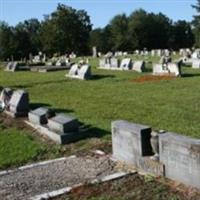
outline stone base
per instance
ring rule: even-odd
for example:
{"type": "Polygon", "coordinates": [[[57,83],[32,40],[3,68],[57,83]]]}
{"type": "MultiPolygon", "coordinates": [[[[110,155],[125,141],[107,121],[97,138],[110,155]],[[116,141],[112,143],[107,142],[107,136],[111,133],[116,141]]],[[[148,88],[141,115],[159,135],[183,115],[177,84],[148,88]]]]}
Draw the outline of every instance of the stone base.
{"type": "Polygon", "coordinates": [[[11,117],[14,118],[23,117],[27,117],[28,115],[27,111],[26,113],[22,112],[13,113],[13,112],[8,111],[4,111],[4,113],[5,113],[11,117]]]}
{"type": "Polygon", "coordinates": [[[50,130],[50,129],[46,127],[48,126],[44,126],[33,124],[30,122],[29,121],[25,121],[26,125],[27,124],[36,130],[43,135],[47,136],[54,141],[59,144],[67,144],[78,141],[78,140],[83,139],[87,137],[87,134],[83,132],[79,132],[81,131],[75,133],[75,132],[64,133],[60,134],[50,130]]]}

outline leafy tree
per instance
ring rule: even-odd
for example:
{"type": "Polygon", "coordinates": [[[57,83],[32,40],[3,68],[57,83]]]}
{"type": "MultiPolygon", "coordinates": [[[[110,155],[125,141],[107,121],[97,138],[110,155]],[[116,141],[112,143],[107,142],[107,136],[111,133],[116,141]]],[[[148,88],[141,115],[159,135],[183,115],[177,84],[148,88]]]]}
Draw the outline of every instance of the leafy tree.
{"type": "Polygon", "coordinates": [[[84,10],[76,10],[70,7],[66,6],[62,4],[59,4],[56,11],[45,17],[45,19],[42,23],[41,32],[41,37],[40,37],[44,51],[48,53],[53,53],[58,52],[62,54],[67,52],[69,53],[73,51],[77,52],[81,54],[87,53],[89,51],[88,46],[89,39],[90,33],[92,26],[90,22],[90,18],[84,10]]]}
{"type": "Polygon", "coordinates": [[[111,41],[113,41],[113,45],[114,43],[112,50],[121,50],[123,51],[129,49],[129,43],[128,26],[128,19],[125,14],[121,14],[123,15],[116,15],[111,21],[109,25],[110,25],[111,36],[110,37],[111,41]]]}
{"type": "Polygon", "coordinates": [[[175,22],[172,28],[172,31],[170,35],[170,47],[176,50],[180,49],[181,48],[189,48],[193,46],[194,42],[194,36],[191,28],[191,24],[183,20],[178,20],[180,21],[175,22]]]}
{"type": "Polygon", "coordinates": [[[4,22],[0,22],[0,59],[2,60],[11,59],[11,57],[15,51],[16,47],[15,45],[15,41],[13,32],[13,28],[8,26],[8,24],[4,22]]]}
{"type": "Polygon", "coordinates": [[[195,45],[198,47],[200,47],[200,0],[197,0],[197,4],[196,5],[192,5],[192,6],[196,11],[197,13],[194,17],[193,15],[193,19],[192,23],[194,27],[193,32],[194,30],[195,40],[195,45]]]}

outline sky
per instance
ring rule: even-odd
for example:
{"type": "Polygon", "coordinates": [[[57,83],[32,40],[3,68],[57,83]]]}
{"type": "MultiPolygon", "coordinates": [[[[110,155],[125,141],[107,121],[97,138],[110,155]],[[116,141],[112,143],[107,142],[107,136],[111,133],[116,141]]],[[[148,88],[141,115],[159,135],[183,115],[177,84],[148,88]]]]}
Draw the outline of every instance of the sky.
{"type": "Polygon", "coordinates": [[[128,15],[136,9],[141,8],[149,12],[157,13],[161,12],[169,17],[175,21],[179,20],[184,20],[191,21],[194,14],[195,16],[195,10],[191,6],[192,4],[196,4],[196,0],[0,0],[0,21],[5,21],[11,25],[16,25],[17,23],[26,19],[35,18],[42,20],[45,14],[49,14],[56,9],[57,3],[62,3],[72,7],[76,9],[82,9],[86,10],[90,17],[94,28],[106,26],[109,22],[115,15],[125,13],[128,15]]]}

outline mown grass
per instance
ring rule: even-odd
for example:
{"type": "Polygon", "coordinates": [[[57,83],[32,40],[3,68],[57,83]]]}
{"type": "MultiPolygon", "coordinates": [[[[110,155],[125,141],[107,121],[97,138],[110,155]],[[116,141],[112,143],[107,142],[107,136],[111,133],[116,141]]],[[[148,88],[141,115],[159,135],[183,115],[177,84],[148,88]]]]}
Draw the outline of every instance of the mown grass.
{"type": "MultiPolygon", "coordinates": [[[[98,65],[98,60],[90,58],[90,61],[92,65],[93,79],[88,81],[74,80],[69,79],[64,76],[67,72],[65,71],[45,73],[27,72],[21,72],[11,73],[0,70],[0,87],[24,88],[29,92],[32,105],[35,104],[35,106],[43,105],[55,108],[60,112],[64,112],[77,117],[82,122],[87,125],[91,125],[94,129],[94,136],[101,136],[102,140],[110,141],[111,137],[110,131],[111,127],[111,121],[119,119],[127,120],[138,123],[150,125],[155,129],[163,129],[194,137],[200,138],[200,125],[199,121],[200,105],[200,70],[183,67],[184,77],[170,80],[150,82],[138,83],[134,81],[137,77],[148,75],[148,73],[141,74],[130,71],[112,71],[95,69],[98,65]]],[[[30,158],[34,157],[36,151],[34,147],[30,158]]],[[[159,58],[150,58],[155,62],[159,58]]],[[[0,140],[8,140],[3,138],[0,140]]],[[[28,143],[33,141],[26,141],[28,143]]],[[[13,143],[11,146],[15,146],[13,143]]],[[[0,153],[0,156],[4,154],[0,153]]]]}

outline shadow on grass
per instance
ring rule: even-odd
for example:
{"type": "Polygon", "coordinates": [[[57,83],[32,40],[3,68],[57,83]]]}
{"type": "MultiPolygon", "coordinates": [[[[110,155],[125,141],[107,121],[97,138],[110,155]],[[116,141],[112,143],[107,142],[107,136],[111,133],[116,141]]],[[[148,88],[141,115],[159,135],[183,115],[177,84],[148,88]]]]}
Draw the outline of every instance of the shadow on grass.
{"type": "Polygon", "coordinates": [[[50,107],[50,105],[49,104],[39,103],[30,103],[29,105],[31,110],[34,110],[41,107],[50,107]]]}
{"type": "Polygon", "coordinates": [[[94,127],[90,125],[86,125],[82,123],[80,123],[80,128],[79,126],[80,130],[79,128],[80,133],[85,137],[82,137],[82,139],[89,138],[101,138],[109,134],[111,134],[110,132],[96,127],[94,127]]]}
{"type": "Polygon", "coordinates": [[[97,80],[107,78],[113,78],[116,76],[112,75],[103,75],[95,74],[94,76],[93,74],[90,80],[97,80]]]}
{"type": "Polygon", "coordinates": [[[41,107],[45,107],[50,109],[56,112],[57,114],[62,113],[70,113],[74,112],[74,110],[68,109],[53,108],[50,104],[38,103],[30,103],[30,109],[33,110],[34,110],[41,107]]]}
{"type": "Polygon", "coordinates": [[[182,74],[181,77],[186,78],[195,77],[199,77],[200,75],[200,74],[190,73],[184,73],[186,74],[182,74]]]}
{"type": "Polygon", "coordinates": [[[31,83],[22,85],[15,85],[7,86],[11,88],[21,89],[30,88],[35,86],[38,85],[53,84],[62,83],[67,81],[67,79],[62,79],[64,80],[52,81],[44,81],[31,83]]]}

